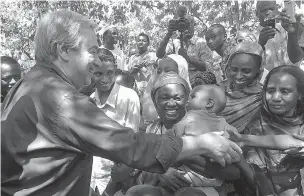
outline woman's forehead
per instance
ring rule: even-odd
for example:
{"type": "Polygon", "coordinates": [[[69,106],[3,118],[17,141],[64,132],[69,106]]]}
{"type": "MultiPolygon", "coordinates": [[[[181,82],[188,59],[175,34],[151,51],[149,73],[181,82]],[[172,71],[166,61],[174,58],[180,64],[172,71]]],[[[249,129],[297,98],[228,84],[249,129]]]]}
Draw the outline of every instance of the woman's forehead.
{"type": "Polygon", "coordinates": [[[185,94],[185,89],[183,85],[182,84],[174,83],[169,83],[171,84],[167,84],[159,88],[156,93],[161,94],[185,94]]]}
{"type": "Polygon", "coordinates": [[[297,83],[297,79],[292,75],[288,73],[284,73],[280,72],[279,73],[275,73],[270,76],[268,81],[267,85],[276,85],[285,86],[296,87],[297,83]]]}
{"type": "Polygon", "coordinates": [[[238,53],[233,56],[231,60],[231,64],[232,66],[236,66],[241,64],[248,65],[257,65],[255,66],[260,67],[260,65],[259,65],[257,60],[255,59],[259,57],[252,54],[244,53],[238,53]]]}

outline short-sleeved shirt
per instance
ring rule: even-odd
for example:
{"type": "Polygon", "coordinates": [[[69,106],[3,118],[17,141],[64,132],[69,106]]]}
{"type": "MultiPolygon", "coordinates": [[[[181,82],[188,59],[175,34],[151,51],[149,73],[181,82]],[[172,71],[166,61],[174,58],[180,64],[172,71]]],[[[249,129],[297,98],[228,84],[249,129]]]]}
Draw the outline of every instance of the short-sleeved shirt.
{"type": "Polygon", "coordinates": [[[150,62],[156,62],[157,60],[156,53],[154,52],[149,52],[147,51],[146,53],[142,54],[137,53],[137,54],[131,56],[129,60],[129,63],[126,69],[130,71],[135,65],[138,65],[142,63],[146,63],[149,64],[145,67],[142,67],[139,71],[135,76],[136,83],[139,89],[143,91],[147,85],[148,82],[151,76],[154,69],[153,64],[150,62]]]}

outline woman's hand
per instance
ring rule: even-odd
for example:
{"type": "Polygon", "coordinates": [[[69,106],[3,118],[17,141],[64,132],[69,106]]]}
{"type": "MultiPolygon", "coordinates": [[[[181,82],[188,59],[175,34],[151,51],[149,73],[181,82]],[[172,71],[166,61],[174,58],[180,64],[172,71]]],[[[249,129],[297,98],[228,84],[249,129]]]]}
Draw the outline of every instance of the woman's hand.
{"type": "MultiPolygon", "coordinates": [[[[285,154],[290,154],[294,155],[299,154],[303,154],[304,152],[304,148],[300,147],[298,148],[291,148],[289,149],[284,151],[285,154]]],[[[304,134],[293,134],[292,136],[297,139],[299,140],[304,141],[304,134]]]]}
{"type": "Polygon", "coordinates": [[[243,136],[239,133],[238,132],[237,130],[231,129],[227,129],[227,132],[229,136],[229,139],[239,145],[241,148],[244,147],[244,143],[242,137],[243,136]]]}
{"type": "Polygon", "coordinates": [[[169,190],[173,192],[174,192],[181,188],[185,187],[189,187],[191,184],[191,182],[190,182],[184,177],[174,169],[173,168],[169,168],[165,174],[159,175],[159,179],[162,184],[169,190]]]}

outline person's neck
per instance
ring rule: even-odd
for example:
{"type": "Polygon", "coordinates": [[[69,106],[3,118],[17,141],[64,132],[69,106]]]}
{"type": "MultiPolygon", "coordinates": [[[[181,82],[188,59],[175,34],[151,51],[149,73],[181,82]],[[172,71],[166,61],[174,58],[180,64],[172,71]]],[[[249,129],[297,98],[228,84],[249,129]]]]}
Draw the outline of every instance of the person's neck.
{"type": "Polygon", "coordinates": [[[104,46],[105,48],[110,50],[114,50],[114,48],[115,48],[113,43],[106,43],[108,42],[104,43],[104,46]]]}
{"type": "Polygon", "coordinates": [[[138,53],[141,55],[147,52],[147,51],[146,47],[145,49],[138,49],[138,53]]]}
{"type": "Polygon", "coordinates": [[[222,58],[224,53],[224,52],[226,48],[226,40],[222,45],[222,46],[214,50],[221,56],[222,58]]]}
{"type": "Polygon", "coordinates": [[[105,91],[101,91],[97,89],[99,100],[101,105],[105,104],[114,86],[114,83],[109,90],[105,91]]]}
{"type": "Polygon", "coordinates": [[[164,122],[163,120],[163,124],[167,130],[172,128],[175,124],[179,122],[179,120],[175,120],[177,121],[168,121],[164,122]]]}
{"type": "Polygon", "coordinates": [[[69,71],[68,66],[65,66],[65,64],[66,62],[61,59],[58,59],[51,63],[51,64],[55,66],[67,79],[74,85],[77,90],[84,86],[85,82],[84,83],[84,78],[82,79],[83,76],[78,73],[72,72],[74,73],[70,73],[70,69],[69,71]]]}

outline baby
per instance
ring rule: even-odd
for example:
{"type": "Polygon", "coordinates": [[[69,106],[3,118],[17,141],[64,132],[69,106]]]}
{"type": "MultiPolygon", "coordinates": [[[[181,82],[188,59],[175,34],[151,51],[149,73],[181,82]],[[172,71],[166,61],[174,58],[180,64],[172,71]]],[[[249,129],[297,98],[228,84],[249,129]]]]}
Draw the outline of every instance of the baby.
{"type": "Polygon", "coordinates": [[[225,108],[226,104],[226,96],[224,91],[219,87],[215,85],[201,85],[196,87],[191,91],[190,96],[188,103],[186,107],[187,113],[181,121],[175,125],[175,127],[171,130],[173,135],[180,137],[184,135],[195,136],[203,134],[210,132],[214,132],[223,133],[228,137],[227,130],[237,132],[236,128],[235,128],[227,123],[224,118],[217,116],[219,112],[220,112],[225,108]]]}
{"type": "MultiPolygon", "coordinates": [[[[189,100],[187,106],[187,113],[181,121],[175,125],[173,129],[166,133],[179,137],[186,135],[189,136],[195,136],[207,133],[212,132],[218,133],[227,137],[229,136],[227,131],[232,132],[237,132],[236,128],[235,128],[227,123],[224,118],[217,116],[226,106],[226,96],[224,91],[219,87],[215,85],[201,85],[196,87],[191,91],[189,100]]],[[[218,187],[222,185],[222,181],[212,177],[211,178],[203,176],[195,172],[192,168],[191,170],[187,163],[177,168],[183,172],[184,177],[190,181],[194,187],[218,187]]],[[[230,168],[235,167],[231,169],[239,172],[237,168],[233,165],[229,165],[230,168]]],[[[213,171],[218,172],[221,170],[216,171],[214,168],[213,171]]]]}

